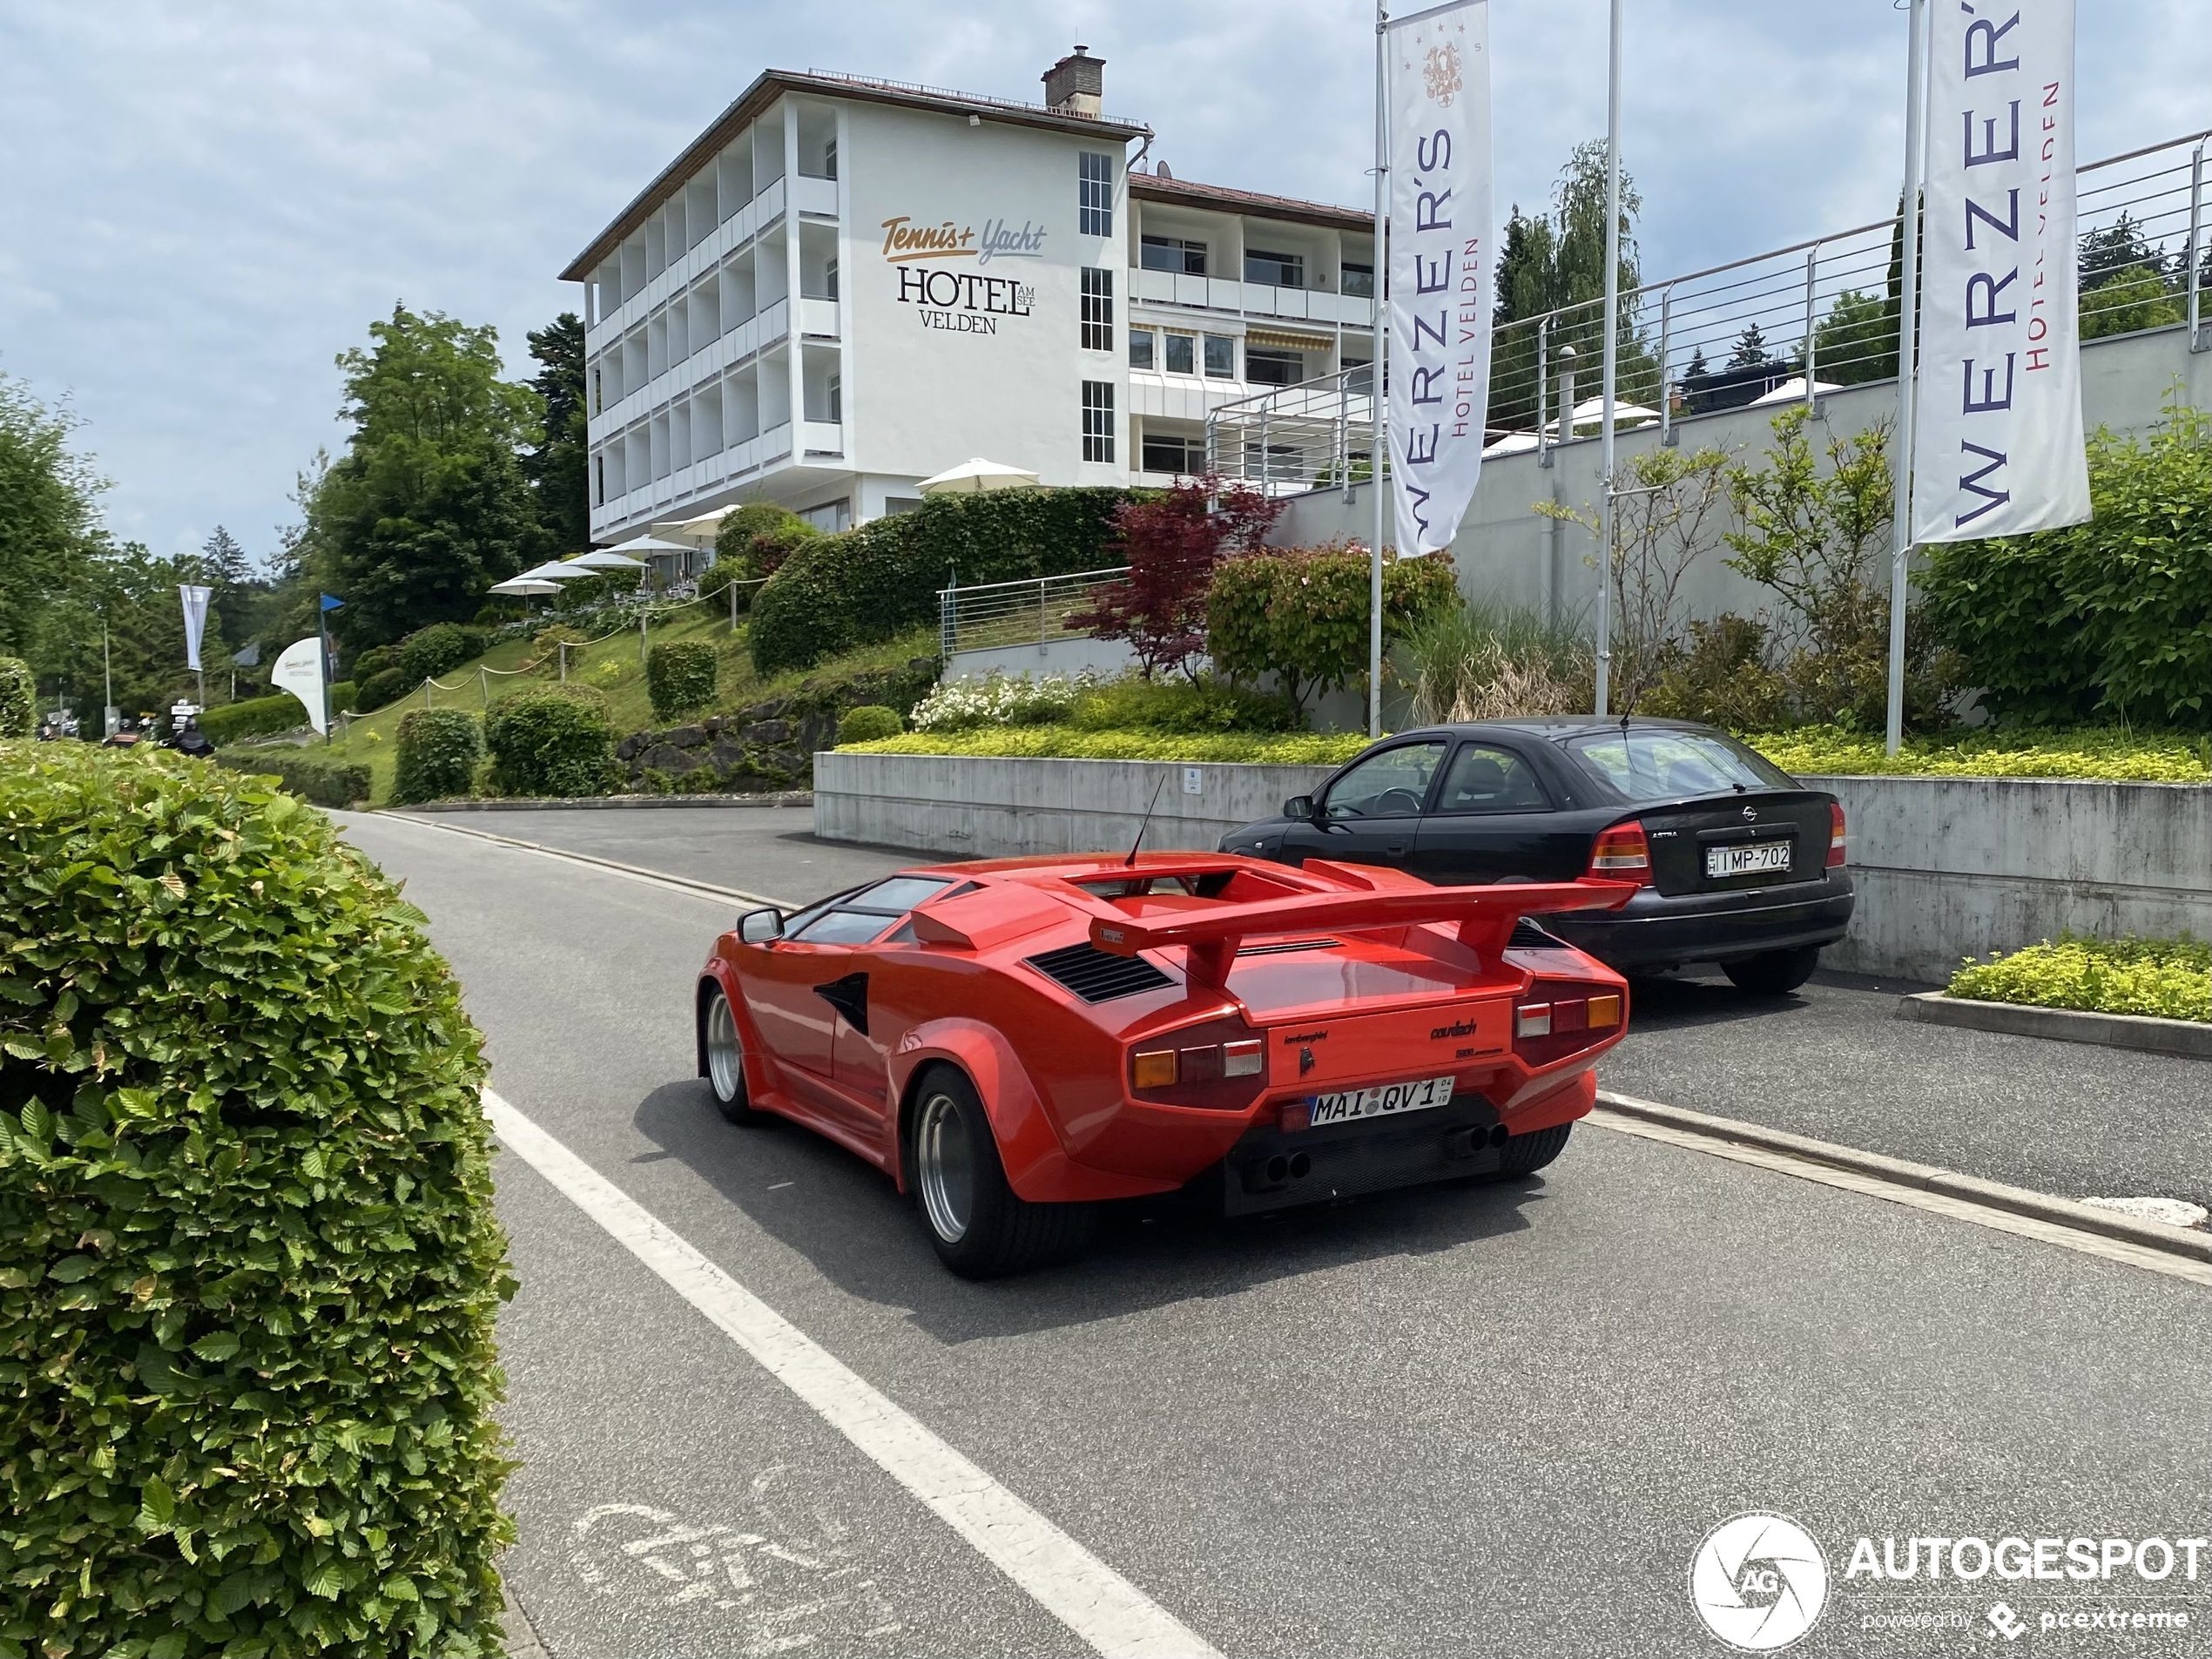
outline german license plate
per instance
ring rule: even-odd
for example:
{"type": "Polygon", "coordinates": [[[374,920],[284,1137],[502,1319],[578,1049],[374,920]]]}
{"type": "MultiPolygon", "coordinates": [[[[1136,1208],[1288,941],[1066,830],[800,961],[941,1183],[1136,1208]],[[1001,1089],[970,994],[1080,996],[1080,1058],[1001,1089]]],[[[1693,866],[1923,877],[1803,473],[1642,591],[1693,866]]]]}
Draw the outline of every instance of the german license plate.
{"type": "Polygon", "coordinates": [[[1453,1095],[1454,1076],[1447,1076],[1309,1096],[1310,1125],[1316,1128],[1335,1123],[1424,1109],[1446,1104],[1453,1095]]]}
{"type": "Polygon", "coordinates": [[[1757,873],[1789,873],[1791,864],[1791,844],[1784,840],[1761,843],[1710,846],[1705,850],[1706,873],[1709,878],[1729,878],[1757,873]]]}

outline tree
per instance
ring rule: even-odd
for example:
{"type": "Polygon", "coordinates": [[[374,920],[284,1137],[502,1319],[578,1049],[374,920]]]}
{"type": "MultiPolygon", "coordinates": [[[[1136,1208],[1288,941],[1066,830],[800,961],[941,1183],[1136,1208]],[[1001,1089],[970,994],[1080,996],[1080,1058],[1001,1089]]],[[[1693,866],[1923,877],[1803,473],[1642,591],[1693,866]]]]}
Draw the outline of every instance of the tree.
{"type": "Polygon", "coordinates": [[[1726,365],[1729,369],[1757,368],[1771,361],[1761,329],[1755,320],[1747,325],[1737,339],[1733,354],[1726,365]]]}
{"type": "Polygon", "coordinates": [[[2174,293],[2156,270],[2147,265],[2124,268],[2108,274],[2093,287],[2085,283],[2080,298],[2080,334],[2086,340],[2176,324],[2185,320],[2185,300],[2174,293]]]}
{"type": "Polygon", "coordinates": [[[343,415],[354,424],[347,454],[311,484],[298,563],[302,570],[324,570],[346,604],[338,624],[355,648],[393,641],[430,622],[472,618],[488,586],[516,572],[538,543],[535,504],[516,449],[542,442],[543,401],[533,388],[501,380],[496,328],[468,326],[437,312],[415,314],[397,305],[389,320],[371,324],[372,347],[349,349],[336,360],[346,374],[343,415]]]}
{"type": "Polygon", "coordinates": [[[588,474],[589,455],[584,326],[576,314],[563,311],[549,327],[526,334],[530,354],[543,367],[529,383],[543,403],[542,437],[523,456],[523,469],[531,489],[547,553],[556,556],[583,550],[590,545],[588,474]]]}
{"type": "Polygon", "coordinates": [[[2148,244],[2141,226],[2124,208],[2114,224],[2083,233],[2078,241],[2079,291],[2085,295],[2096,287],[2145,272],[2163,282],[2168,261],[2162,245],[2148,244]]]}
{"type": "Polygon", "coordinates": [[[1851,289],[1839,293],[1814,330],[1816,376],[1820,381],[1841,386],[1894,377],[1897,365],[1897,310],[1880,298],[1851,289]]]}
{"type": "MultiPolygon", "coordinates": [[[[1573,307],[1554,320],[1549,334],[1549,369],[1555,374],[1560,347],[1572,345],[1594,382],[1603,345],[1602,300],[1605,286],[1606,146],[1601,139],[1576,145],[1554,184],[1550,212],[1527,215],[1515,204],[1507,223],[1496,273],[1489,426],[1532,428],[1538,402],[1536,328],[1507,327],[1573,307]]],[[[1657,398],[1660,374],[1656,356],[1637,327],[1636,292],[1642,281],[1633,227],[1642,201],[1624,166],[1621,180],[1621,256],[1617,279],[1622,300],[1618,347],[1618,389],[1622,401],[1650,402],[1657,398]]]]}
{"type": "Polygon", "coordinates": [[[1210,477],[1174,488],[1157,498],[1124,502],[1114,513],[1119,550],[1130,565],[1129,577],[1096,590],[1096,604],[1063,620],[1067,630],[1089,629],[1100,638],[1128,640],[1146,679],[1171,670],[1194,680],[1207,644],[1207,597],[1216,568],[1226,552],[1257,548],[1283,505],[1254,489],[1210,477]]]}
{"type": "Polygon", "coordinates": [[[78,423],[69,413],[51,411],[19,381],[0,373],[0,655],[19,655],[40,667],[42,646],[52,632],[57,613],[83,580],[98,542],[98,496],[107,486],[89,459],[70,448],[70,435],[78,423]]]}

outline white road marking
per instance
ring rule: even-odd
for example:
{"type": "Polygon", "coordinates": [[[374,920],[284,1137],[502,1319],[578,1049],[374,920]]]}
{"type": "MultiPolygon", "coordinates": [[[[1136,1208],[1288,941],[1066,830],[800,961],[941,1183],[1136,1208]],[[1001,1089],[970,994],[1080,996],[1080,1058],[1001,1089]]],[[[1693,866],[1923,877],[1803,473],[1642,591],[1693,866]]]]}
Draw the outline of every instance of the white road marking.
{"type": "Polygon", "coordinates": [[[1219,1659],[1217,1650],[1084,1548],[799,1331],[511,1104],[487,1088],[483,1103],[501,1143],[523,1160],[1040,1604],[1100,1654],[1129,1659],[1219,1659]]]}
{"type": "Polygon", "coordinates": [[[579,864],[632,880],[697,898],[732,900],[754,906],[770,906],[789,912],[804,907],[793,902],[686,877],[675,876],[617,861],[393,811],[383,811],[364,815],[383,822],[400,822],[469,838],[551,859],[579,864]]]}
{"type": "Polygon", "coordinates": [[[2009,1211],[1885,1180],[1877,1176],[1737,1142],[1730,1142],[1598,1107],[1588,1119],[1595,1126],[1719,1157],[2068,1249],[2080,1253],[2212,1286],[2212,1262],[2192,1259],[2009,1211]]]}

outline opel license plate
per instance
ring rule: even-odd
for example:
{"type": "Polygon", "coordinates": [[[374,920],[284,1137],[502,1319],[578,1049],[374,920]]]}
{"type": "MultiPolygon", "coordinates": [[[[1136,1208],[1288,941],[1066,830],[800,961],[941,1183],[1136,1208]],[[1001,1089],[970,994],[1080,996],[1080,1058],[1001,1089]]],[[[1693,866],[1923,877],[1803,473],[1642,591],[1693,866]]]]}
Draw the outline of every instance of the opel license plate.
{"type": "Polygon", "coordinates": [[[1335,1123],[1424,1109],[1446,1104],[1453,1095],[1454,1076],[1447,1076],[1310,1096],[1310,1126],[1317,1128],[1335,1123]]]}
{"type": "Polygon", "coordinates": [[[1706,849],[1706,873],[1709,878],[1729,878],[1757,873],[1789,873],[1791,864],[1791,843],[1785,840],[1759,843],[1710,846],[1706,849]]]}

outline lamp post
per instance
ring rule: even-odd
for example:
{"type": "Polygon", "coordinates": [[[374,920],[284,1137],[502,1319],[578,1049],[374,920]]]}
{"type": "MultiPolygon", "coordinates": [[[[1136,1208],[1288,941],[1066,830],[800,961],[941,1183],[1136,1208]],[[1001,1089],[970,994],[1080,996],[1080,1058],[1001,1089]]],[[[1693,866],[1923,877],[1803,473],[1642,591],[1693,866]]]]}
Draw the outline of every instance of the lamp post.
{"type": "Polygon", "coordinates": [[[1909,19],[1907,118],[1900,232],[1901,250],[1897,435],[1898,451],[1893,468],[1893,519],[1885,752],[1894,756],[1901,750],[1906,610],[1912,536],[1911,517],[1914,429],[1921,162],[1925,107],[1926,0],[1912,0],[1909,19]]]}

